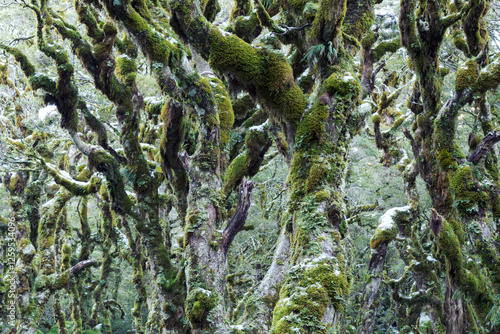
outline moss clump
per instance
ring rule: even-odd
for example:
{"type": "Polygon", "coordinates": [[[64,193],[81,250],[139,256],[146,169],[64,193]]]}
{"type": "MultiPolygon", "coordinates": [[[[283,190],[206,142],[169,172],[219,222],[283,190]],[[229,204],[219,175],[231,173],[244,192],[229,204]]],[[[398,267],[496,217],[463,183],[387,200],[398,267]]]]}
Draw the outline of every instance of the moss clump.
{"type": "Polygon", "coordinates": [[[233,24],[228,27],[226,31],[233,33],[240,38],[246,42],[250,43],[261,33],[262,29],[259,23],[259,19],[255,12],[253,12],[248,16],[240,16],[234,20],[233,24]]]}
{"type": "Polygon", "coordinates": [[[232,105],[233,110],[235,119],[240,120],[241,120],[245,119],[249,111],[255,107],[255,104],[252,99],[250,95],[247,94],[235,100],[232,105]]]}
{"type": "Polygon", "coordinates": [[[234,5],[231,10],[230,15],[230,22],[233,22],[236,18],[240,16],[244,16],[248,15],[251,11],[252,8],[250,0],[236,0],[234,5]]]}
{"type": "Polygon", "coordinates": [[[322,322],[328,307],[333,307],[337,313],[343,310],[342,298],[349,293],[350,285],[347,277],[335,258],[323,256],[315,259],[306,259],[303,263],[292,268],[288,279],[280,291],[280,298],[274,309],[271,333],[291,333],[295,331],[302,332],[323,333],[327,333],[329,327],[322,322]]]}
{"type": "Polygon", "coordinates": [[[305,144],[314,140],[318,140],[322,137],[329,114],[329,106],[321,102],[317,101],[310,110],[305,116],[303,120],[299,125],[297,129],[296,136],[296,145],[299,147],[305,144]]]}
{"type": "Polygon", "coordinates": [[[316,201],[318,202],[322,202],[330,199],[331,198],[331,194],[330,191],[326,190],[323,190],[316,192],[314,195],[316,201]]]}
{"type": "Polygon", "coordinates": [[[464,64],[459,67],[456,73],[455,80],[455,88],[457,91],[469,88],[477,81],[479,74],[479,66],[475,60],[469,59],[464,64]]]}
{"type": "Polygon", "coordinates": [[[332,95],[338,94],[340,96],[347,99],[353,98],[353,97],[357,99],[361,93],[361,86],[358,80],[355,79],[353,75],[347,72],[338,69],[327,78],[323,84],[323,92],[326,92],[332,95]]]}
{"type": "Polygon", "coordinates": [[[217,107],[219,111],[219,120],[221,139],[222,144],[226,144],[229,143],[230,131],[234,123],[235,118],[230,98],[228,93],[224,85],[220,79],[216,78],[210,79],[210,84],[216,100],[217,107]]]}
{"type": "Polygon", "coordinates": [[[473,174],[473,167],[469,165],[464,165],[459,167],[450,180],[450,188],[455,197],[455,201],[460,212],[464,214],[472,214],[476,212],[481,208],[486,208],[489,200],[489,196],[487,192],[483,191],[481,186],[473,174]]]}
{"type": "Polygon", "coordinates": [[[319,160],[314,162],[311,166],[309,172],[309,176],[306,182],[306,187],[305,189],[307,193],[311,192],[317,188],[321,185],[322,181],[326,181],[327,174],[331,168],[327,161],[323,159],[319,159],[319,160]]]}
{"type": "Polygon", "coordinates": [[[232,73],[244,85],[255,89],[258,96],[267,107],[279,118],[294,125],[299,121],[306,104],[305,98],[301,90],[295,83],[292,69],[286,60],[281,56],[266,49],[256,49],[249,45],[239,38],[233,35],[225,36],[217,29],[213,27],[210,38],[210,53],[209,64],[216,70],[225,73],[232,73]]]}
{"type": "MultiPolygon", "coordinates": [[[[145,110],[148,114],[153,115],[161,115],[162,110],[166,104],[167,100],[166,102],[164,99],[147,98],[146,100],[145,98],[145,110]]],[[[166,111],[167,113],[168,111],[168,105],[166,111]]]]}
{"type": "Polygon", "coordinates": [[[454,158],[452,153],[445,149],[443,149],[439,151],[437,158],[439,164],[442,169],[446,171],[451,168],[454,167],[454,168],[458,167],[458,166],[454,158]]]}
{"type": "Polygon", "coordinates": [[[362,38],[361,42],[361,46],[366,50],[366,49],[370,49],[375,43],[377,39],[377,35],[372,31],[370,31],[366,33],[366,35],[362,38]]]}
{"type": "Polygon", "coordinates": [[[316,15],[311,28],[311,36],[321,43],[325,44],[332,40],[334,41],[341,36],[342,23],[345,16],[347,7],[346,5],[347,1],[343,2],[331,1],[321,1],[316,15]]]}
{"type": "Polygon", "coordinates": [[[203,14],[207,20],[207,21],[212,22],[214,21],[218,13],[220,12],[221,8],[219,3],[218,0],[202,0],[201,3],[201,8],[203,12],[203,14]]]}
{"type": "Polygon", "coordinates": [[[228,168],[224,177],[225,186],[225,190],[234,189],[244,177],[247,166],[248,156],[246,151],[245,153],[241,154],[234,159],[233,160],[228,168]]]}
{"type": "MultiPolygon", "coordinates": [[[[344,32],[345,32],[349,35],[354,37],[359,40],[364,36],[365,32],[368,31],[375,21],[375,16],[373,11],[365,11],[358,9],[360,14],[354,15],[349,15],[353,18],[348,18],[344,23],[342,28],[344,32]]],[[[352,3],[356,5],[359,3],[352,3]]]]}
{"type": "Polygon", "coordinates": [[[211,49],[209,62],[213,69],[223,72],[234,72],[240,81],[250,82],[259,76],[262,65],[256,49],[251,47],[241,39],[233,35],[225,36],[217,29],[213,29],[211,35],[211,49]]]}
{"type": "Polygon", "coordinates": [[[135,82],[137,69],[137,65],[135,60],[126,55],[121,55],[116,58],[116,62],[115,73],[125,84],[129,86],[135,82]]]}
{"type": "Polygon", "coordinates": [[[371,119],[374,124],[380,123],[381,121],[381,116],[378,114],[374,114],[371,119]]]}
{"type": "Polygon", "coordinates": [[[497,88],[500,83],[500,59],[498,58],[481,71],[481,75],[479,77],[477,81],[473,86],[474,91],[481,92],[485,92],[489,90],[493,90],[497,88]]]}
{"type": "Polygon", "coordinates": [[[453,32],[452,36],[453,40],[453,43],[456,48],[460,50],[467,56],[470,54],[467,42],[463,34],[460,29],[455,29],[453,32]]]}
{"type": "Polygon", "coordinates": [[[461,290],[469,295],[472,299],[476,310],[484,317],[491,308],[492,298],[491,294],[487,287],[485,278],[479,271],[475,263],[468,261],[466,266],[461,250],[459,237],[455,234],[454,229],[448,221],[444,220],[441,223],[441,228],[437,238],[437,243],[445,256],[449,275],[453,277],[461,290]]]}
{"type": "Polygon", "coordinates": [[[303,17],[304,17],[306,21],[311,22],[313,21],[317,14],[319,8],[319,4],[315,2],[307,1],[306,5],[304,6],[303,13],[303,17]]]}
{"type": "Polygon", "coordinates": [[[210,312],[216,305],[217,299],[217,294],[211,291],[200,288],[197,288],[191,291],[190,291],[186,300],[186,316],[190,322],[193,327],[198,328],[207,328],[210,326],[208,317],[210,312]]]}
{"type": "Polygon", "coordinates": [[[41,74],[37,74],[29,77],[29,82],[33,90],[42,89],[52,93],[56,91],[56,82],[47,76],[41,74]]]}
{"type": "Polygon", "coordinates": [[[390,241],[395,238],[398,232],[398,225],[406,224],[406,222],[410,220],[411,215],[409,210],[410,206],[405,206],[407,207],[395,208],[390,209],[380,217],[380,223],[376,230],[374,235],[370,241],[370,248],[375,249],[381,242],[390,241]]]}
{"type": "Polygon", "coordinates": [[[373,57],[374,62],[376,62],[380,60],[383,56],[389,52],[396,52],[401,46],[401,42],[400,38],[396,38],[391,40],[381,42],[376,45],[373,49],[372,55],[373,57]]]}
{"type": "Polygon", "coordinates": [[[261,126],[263,128],[251,128],[247,133],[245,139],[245,145],[246,149],[244,153],[236,157],[229,166],[224,178],[225,182],[225,192],[227,193],[236,188],[240,183],[244,176],[254,176],[258,171],[264,156],[271,144],[271,141],[266,130],[261,126]]]}

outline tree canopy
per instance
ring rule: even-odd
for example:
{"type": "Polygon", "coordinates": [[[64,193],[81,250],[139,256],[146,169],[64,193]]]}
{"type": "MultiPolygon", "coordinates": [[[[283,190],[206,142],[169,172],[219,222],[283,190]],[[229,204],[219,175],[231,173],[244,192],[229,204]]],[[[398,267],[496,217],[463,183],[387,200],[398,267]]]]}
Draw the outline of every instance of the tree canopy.
{"type": "Polygon", "coordinates": [[[498,163],[500,58],[499,3],[495,0],[400,0],[203,0],[11,0],[0,6],[0,138],[1,189],[0,216],[0,312],[2,333],[338,333],[500,333],[500,176],[498,163]]]}

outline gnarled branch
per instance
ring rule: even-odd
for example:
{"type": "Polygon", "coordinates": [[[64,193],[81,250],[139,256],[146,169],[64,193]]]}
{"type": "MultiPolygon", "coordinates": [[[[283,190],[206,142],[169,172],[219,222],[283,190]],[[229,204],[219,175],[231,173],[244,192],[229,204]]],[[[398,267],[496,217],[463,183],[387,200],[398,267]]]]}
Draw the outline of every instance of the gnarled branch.
{"type": "Polygon", "coordinates": [[[223,238],[222,245],[225,255],[236,235],[240,232],[244,225],[246,221],[250,207],[251,203],[251,194],[254,187],[254,182],[244,179],[240,187],[238,202],[235,214],[234,214],[223,233],[223,238]]]}
{"type": "Polygon", "coordinates": [[[475,150],[472,152],[468,158],[468,161],[476,165],[480,162],[483,157],[486,156],[496,143],[500,142],[500,129],[496,128],[485,136],[481,141],[475,150]]]}

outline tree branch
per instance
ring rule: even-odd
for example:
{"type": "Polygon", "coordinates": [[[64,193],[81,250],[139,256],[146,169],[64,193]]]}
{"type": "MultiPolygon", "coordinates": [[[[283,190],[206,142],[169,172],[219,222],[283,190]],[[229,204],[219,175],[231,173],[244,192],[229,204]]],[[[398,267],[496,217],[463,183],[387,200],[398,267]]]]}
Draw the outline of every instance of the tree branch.
{"type": "Polygon", "coordinates": [[[476,165],[480,162],[483,157],[487,155],[496,143],[500,142],[500,128],[496,128],[485,136],[481,141],[475,150],[470,155],[467,160],[475,165],[476,165]]]}
{"type": "Polygon", "coordinates": [[[251,203],[251,194],[254,186],[254,182],[244,179],[240,187],[238,202],[235,214],[232,217],[223,233],[223,238],[222,245],[225,255],[236,235],[240,232],[244,225],[246,221],[251,203]]]}
{"type": "Polygon", "coordinates": [[[82,261],[77,264],[70,269],[71,274],[71,278],[72,277],[76,275],[81,271],[86,268],[91,266],[96,267],[99,265],[99,262],[94,260],[85,260],[83,261],[82,261]]]}
{"type": "Polygon", "coordinates": [[[404,134],[406,138],[410,140],[412,146],[412,150],[415,157],[415,158],[419,156],[420,152],[420,148],[413,137],[410,132],[407,128],[403,128],[403,134],[404,134]]]}

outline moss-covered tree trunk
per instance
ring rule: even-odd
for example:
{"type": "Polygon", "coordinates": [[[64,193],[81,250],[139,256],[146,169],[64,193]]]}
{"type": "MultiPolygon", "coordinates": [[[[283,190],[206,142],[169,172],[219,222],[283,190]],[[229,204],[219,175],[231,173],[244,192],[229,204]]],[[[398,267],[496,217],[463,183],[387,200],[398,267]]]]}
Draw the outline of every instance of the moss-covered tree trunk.
{"type": "Polygon", "coordinates": [[[445,253],[447,268],[447,285],[444,304],[447,333],[462,333],[475,328],[478,316],[480,324],[485,321],[484,309],[492,306],[491,294],[482,288],[487,284],[478,267],[473,263],[467,266],[462,265],[462,258],[467,253],[464,244],[464,227],[469,224],[470,219],[480,221],[482,213],[488,208],[487,199],[488,195],[479,187],[473,175],[477,169],[466,164],[464,155],[455,141],[457,121],[460,109],[483,91],[485,85],[498,85],[487,70],[479,76],[479,67],[486,65],[487,56],[478,55],[480,51],[475,51],[476,58],[469,59],[455,74],[455,95],[444,104],[441,102],[442,78],[446,73],[439,68],[439,49],[447,28],[458,22],[464,23],[464,32],[474,49],[485,47],[477,40],[478,24],[485,12],[484,8],[476,13],[472,30],[467,28],[471,21],[469,16],[482,1],[474,1],[455,10],[446,4],[432,1],[421,5],[418,9],[416,1],[401,1],[400,24],[402,43],[408,51],[419,82],[423,107],[415,116],[416,120],[414,128],[415,140],[409,136],[413,143],[413,149],[421,176],[425,181],[432,200],[433,210],[431,225],[438,247],[445,253]],[[472,297],[470,306],[465,300],[452,299],[458,289],[472,297]],[[449,7],[453,13],[445,16],[449,7]]]}

